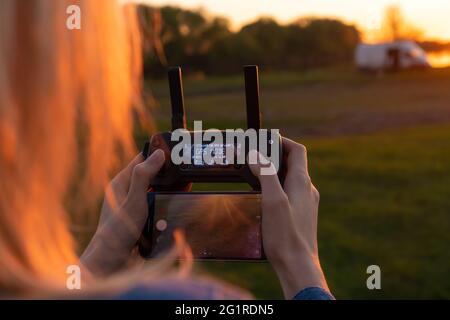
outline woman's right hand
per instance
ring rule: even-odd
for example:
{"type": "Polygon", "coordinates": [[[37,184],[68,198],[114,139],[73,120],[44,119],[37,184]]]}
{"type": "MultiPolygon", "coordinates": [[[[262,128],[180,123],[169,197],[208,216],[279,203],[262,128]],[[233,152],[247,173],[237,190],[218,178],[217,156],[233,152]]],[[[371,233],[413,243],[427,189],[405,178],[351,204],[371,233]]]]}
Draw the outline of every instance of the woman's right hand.
{"type": "MultiPolygon", "coordinates": [[[[250,165],[253,174],[258,177],[262,190],[262,208],[263,212],[262,226],[263,242],[265,253],[278,276],[286,298],[291,299],[300,291],[308,287],[319,287],[325,290],[329,291],[319,260],[317,240],[317,232],[319,193],[312,183],[308,173],[306,148],[302,145],[283,137],[283,151],[287,158],[287,172],[283,188],[276,174],[272,175],[261,175],[261,169],[267,161],[263,158],[256,164],[250,165]]],[[[249,155],[255,159],[257,154],[249,155]]]]}

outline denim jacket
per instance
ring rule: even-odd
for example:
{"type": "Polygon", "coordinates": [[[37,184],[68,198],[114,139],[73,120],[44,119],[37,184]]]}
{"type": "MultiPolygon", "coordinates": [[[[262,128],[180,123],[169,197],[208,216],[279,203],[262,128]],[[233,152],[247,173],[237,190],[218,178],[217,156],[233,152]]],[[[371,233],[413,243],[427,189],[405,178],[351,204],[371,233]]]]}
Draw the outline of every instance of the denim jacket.
{"type": "MultiPolygon", "coordinates": [[[[112,297],[113,299],[122,300],[226,300],[249,299],[253,298],[249,294],[232,287],[218,283],[196,279],[180,281],[170,280],[158,282],[150,285],[142,285],[134,287],[112,297]]],[[[332,300],[336,299],[330,293],[319,287],[309,287],[302,290],[295,295],[293,300],[332,300]]]]}

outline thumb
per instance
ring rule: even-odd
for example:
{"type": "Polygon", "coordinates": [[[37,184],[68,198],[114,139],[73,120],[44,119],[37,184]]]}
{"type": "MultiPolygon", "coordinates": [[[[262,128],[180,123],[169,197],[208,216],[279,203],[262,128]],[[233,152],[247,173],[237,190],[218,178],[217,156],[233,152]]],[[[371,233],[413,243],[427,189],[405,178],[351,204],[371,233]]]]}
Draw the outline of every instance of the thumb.
{"type": "Polygon", "coordinates": [[[281,201],[287,200],[287,196],[283,190],[281,185],[274,165],[260,153],[255,150],[250,150],[248,156],[248,161],[251,172],[257,177],[261,185],[263,201],[267,203],[278,203],[281,201]]]}
{"type": "Polygon", "coordinates": [[[146,160],[138,164],[134,167],[131,179],[130,187],[129,192],[129,196],[133,197],[140,194],[146,193],[151,179],[153,179],[160,170],[163,165],[165,161],[165,157],[164,153],[160,148],[151,154],[146,160]]]}

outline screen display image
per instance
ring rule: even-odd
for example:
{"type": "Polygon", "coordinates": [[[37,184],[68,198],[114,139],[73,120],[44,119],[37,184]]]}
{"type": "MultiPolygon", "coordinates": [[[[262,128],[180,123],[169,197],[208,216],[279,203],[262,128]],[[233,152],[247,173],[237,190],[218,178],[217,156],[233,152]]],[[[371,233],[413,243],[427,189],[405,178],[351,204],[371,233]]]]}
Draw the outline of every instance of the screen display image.
{"type": "Polygon", "coordinates": [[[188,144],[184,146],[183,152],[190,155],[190,164],[184,167],[191,169],[195,169],[207,167],[209,168],[213,167],[217,168],[232,167],[233,164],[237,164],[239,158],[243,165],[245,158],[242,158],[243,154],[243,149],[241,143],[228,143],[224,144],[220,143],[203,143],[199,144],[188,144]]]}
{"type": "Polygon", "coordinates": [[[150,257],[157,257],[162,255],[173,247],[174,243],[173,232],[178,229],[182,231],[196,259],[263,260],[263,255],[261,231],[261,195],[257,193],[239,193],[219,194],[197,193],[171,194],[149,193],[152,248],[150,257]]]}
{"type": "Polygon", "coordinates": [[[234,152],[234,145],[214,144],[193,144],[192,147],[192,158],[193,162],[192,162],[195,166],[216,165],[227,165],[230,163],[226,157],[226,152],[227,148],[231,148],[232,152],[234,152]],[[205,160],[208,155],[209,157],[209,162],[205,164],[205,160]]]}

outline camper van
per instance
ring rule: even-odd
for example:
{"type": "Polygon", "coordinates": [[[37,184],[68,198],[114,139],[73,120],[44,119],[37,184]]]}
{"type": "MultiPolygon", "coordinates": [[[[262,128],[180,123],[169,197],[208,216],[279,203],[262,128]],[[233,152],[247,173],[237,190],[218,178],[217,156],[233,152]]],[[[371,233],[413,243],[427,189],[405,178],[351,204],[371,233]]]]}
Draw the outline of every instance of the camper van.
{"type": "Polygon", "coordinates": [[[364,44],[362,43],[357,46],[355,56],[355,62],[358,69],[365,71],[396,71],[408,69],[420,68],[422,69],[432,67],[428,61],[425,51],[414,42],[412,41],[394,41],[394,42],[375,44],[364,44]]]}

